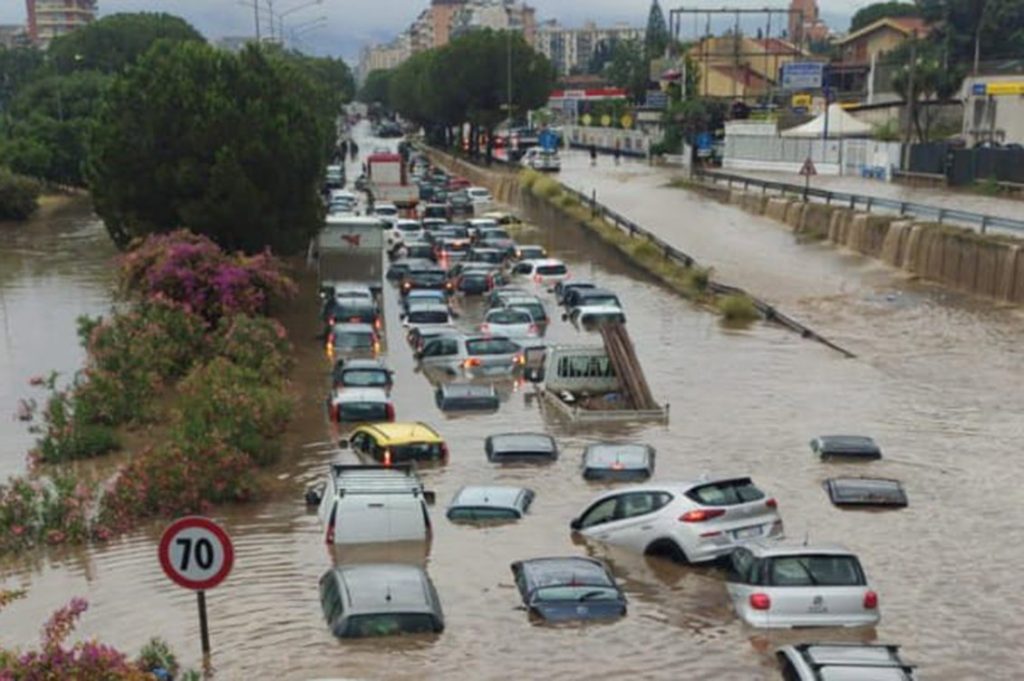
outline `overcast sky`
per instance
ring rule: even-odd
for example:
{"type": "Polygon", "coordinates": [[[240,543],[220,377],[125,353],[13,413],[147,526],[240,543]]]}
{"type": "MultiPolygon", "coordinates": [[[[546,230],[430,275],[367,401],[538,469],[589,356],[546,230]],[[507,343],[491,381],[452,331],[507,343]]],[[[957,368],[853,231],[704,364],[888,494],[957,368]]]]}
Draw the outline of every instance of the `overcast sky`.
{"type": "MultiPolygon", "coordinates": [[[[428,5],[428,0],[323,0],[323,4],[295,12],[285,18],[286,25],[296,25],[325,16],[327,20],[324,28],[311,31],[303,35],[304,49],[319,54],[341,55],[353,61],[362,46],[372,42],[385,42],[409,25],[419,12],[428,5]]],[[[252,35],[254,28],[253,11],[241,0],[98,0],[101,15],[127,11],[162,11],[176,14],[188,20],[209,38],[252,35]]],[[[626,22],[640,27],[645,26],[650,0],[531,0],[527,3],[537,7],[538,20],[555,19],[569,27],[591,20],[599,24],[626,22]]],[[[825,18],[836,29],[845,30],[849,16],[859,7],[870,3],[866,0],[818,0],[825,18]]],[[[0,24],[24,23],[26,19],[24,0],[0,0],[0,24]]],[[[705,0],[700,5],[708,7],[765,7],[764,0],[705,0]]],[[[303,5],[310,0],[270,0],[278,13],[303,5]]],[[[662,7],[666,9],[682,4],[693,8],[682,0],[661,0],[662,7]]],[[[789,0],[775,0],[770,6],[787,7],[789,0]]],[[[268,0],[259,0],[264,7],[268,0]]]]}

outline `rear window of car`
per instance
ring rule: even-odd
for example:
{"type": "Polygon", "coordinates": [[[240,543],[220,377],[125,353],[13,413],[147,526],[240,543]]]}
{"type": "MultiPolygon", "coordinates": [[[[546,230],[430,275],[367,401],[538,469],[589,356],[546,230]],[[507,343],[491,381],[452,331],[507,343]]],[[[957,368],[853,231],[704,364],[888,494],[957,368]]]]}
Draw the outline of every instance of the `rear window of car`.
{"type": "Polygon", "coordinates": [[[567,585],[565,586],[549,586],[538,588],[533,595],[536,600],[542,602],[569,601],[581,602],[590,601],[616,601],[621,599],[617,589],[601,585],[567,585]]]}
{"type": "Polygon", "coordinates": [[[374,337],[372,333],[356,332],[344,332],[340,333],[335,333],[333,340],[333,347],[337,349],[369,349],[373,347],[374,337]]]}
{"type": "Polygon", "coordinates": [[[409,232],[417,232],[421,231],[420,225],[416,223],[400,223],[396,226],[400,231],[409,232]]]}
{"type": "Polygon", "coordinates": [[[429,633],[435,631],[436,621],[432,615],[424,613],[383,613],[379,614],[357,615],[351,617],[348,622],[347,629],[348,636],[362,637],[389,636],[399,634],[429,633]]]}
{"type": "Polygon", "coordinates": [[[438,284],[446,281],[446,276],[444,272],[412,272],[410,277],[414,282],[424,284],[438,284]]]}
{"type": "Polygon", "coordinates": [[[493,355],[512,354],[516,352],[520,349],[517,345],[509,341],[502,339],[478,339],[465,342],[468,355],[493,355]]]}
{"type": "Polygon", "coordinates": [[[388,419],[386,403],[380,402],[346,402],[341,405],[338,413],[340,420],[349,422],[372,421],[379,421],[388,419]]]}
{"type": "Polygon", "coordinates": [[[519,519],[520,515],[515,509],[507,508],[481,507],[455,507],[448,510],[448,516],[449,520],[476,521],[501,520],[514,520],[519,519]]]}
{"type": "Polygon", "coordinates": [[[410,323],[415,324],[445,324],[449,322],[449,317],[447,312],[430,310],[414,310],[409,313],[407,318],[410,323]]]}
{"type": "Polygon", "coordinates": [[[687,492],[686,496],[700,504],[710,506],[727,506],[741,504],[759,500],[765,498],[765,494],[748,478],[717,482],[696,487],[687,492]]]}
{"type": "Polygon", "coordinates": [[[543,321],[547,319],[546,311],[541,303],[512,303],[509,307],[525,310],[531,315],[534,320],[543,321]]]}
{"type": "Polygon", "coordinates": [[[561,264],[555,265],[541,265],[536,268],[536,273],[543,276],[554,276],[567,274],[568,271],[565,265],[561,264]]]}
{"type": "Polygon", "coordinates": [[[587,305],[594,305],[592,306],[603,305],[620,306],[620,303],[617,297],[613,295],[586,295],[584,292],[580,297],[580,301],[585,303],[587,305]]]}
{"type": "Polygon", "coordinates": [[[532,322],[532,317],[527,311],[520,309],[512,309],[493,312],[487,315],[486,322],[497,324],[528,324],[532,322]]]}
{"type": "Polygon", "coordinates": [[[390,377],[388,372],[384,370],[362,369],[344,370],[341,375],[341,381],[343,385],[350,387],[382,387],[388,385],[390,381],[390,377]]]}
{"type": "Polygon", "coordinates": [[[773,586],[864,586],[865,579],[858,560],[855,556],[845,555],[801,555],[770,558],[768,569],[769,584],[773,586]]]}
{"type": "Polygon", "coordinates": [[[419,245],[406,246],[407,254],[409,257],[418,258],[429,258],[432,254],[432,246],[425,244],[419,245]]]}
{"type": "Polygon", "coordinates": [[[376,316],[376,310],[373,306],[357,305],[335,305],[331,313],[337,321],[341,321],[372,322],[376,316]]]}
{"type": "Polygon", "coordinates": [[[439,443],[410,443],[390,447],[393,462],[434,460],[442,458],[444,453],[443,446],[439,443]]]}
{"type": "Polygon", "coordinates": [[[616,312],[603,312],[601,313],[590,313],[582,314],[581,318],[584,323],[595,324],[620,323],[625,323],[625,317],[622,313],[616,312]]]}

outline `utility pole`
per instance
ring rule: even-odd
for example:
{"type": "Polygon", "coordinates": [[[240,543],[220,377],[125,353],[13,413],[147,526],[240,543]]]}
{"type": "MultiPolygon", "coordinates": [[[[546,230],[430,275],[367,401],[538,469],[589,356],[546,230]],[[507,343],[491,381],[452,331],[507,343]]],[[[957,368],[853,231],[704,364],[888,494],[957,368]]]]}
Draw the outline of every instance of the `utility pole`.
{"type": "Polygon", "coordinates": [[[915,30],[911,37],[910,57],[906,113],[906,127],[903,154],[903,170],[908,169],[910,151],[910,143],[912,138],[914,114],[916,97],[915,88],[915,80],[917,64],[917,34],[915,30]]]}
{"type": "Polygon", "coordinates": [[[260,28],[259,9],[259,5],[258,0],[253,0],[254,19],[255,31],[255,39],[258,44],[260,41],[260,28]]]}

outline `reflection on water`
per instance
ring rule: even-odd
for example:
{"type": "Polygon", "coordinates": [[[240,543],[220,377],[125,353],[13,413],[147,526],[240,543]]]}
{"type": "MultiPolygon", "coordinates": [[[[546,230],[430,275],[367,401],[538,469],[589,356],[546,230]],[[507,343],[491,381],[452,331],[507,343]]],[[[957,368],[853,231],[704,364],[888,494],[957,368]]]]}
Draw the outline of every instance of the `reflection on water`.
{"type": "MultiPolygon", "coordinates": [[[[851,360],[781,330],[760,324],[744,331],[724,330],[717,319],[647,281],[582,232],[563,224],[529,237],[568,261],[576,277],[599,280],[623,299],[633,337],[656,398],[672,405],[670,424],[608,424],[580,427],[544,416],[528,385],[511,388],[497,413],[446,419],[434,405],[433,388],[415,366],[401,333],[396,291],[385,287],[387,361],[396,372],[394,395],[399,418],[433,423],[450,444],[450,462],[421,473],[439,501],[431,510],[433,537],[424,562],[443,600],[447,629],[439,638],[339,642],[326,629],[318,603],[317,580],[333,561],[315,514],[306,510],[304,488],[322,479],[329,461],[352,459],[331,445],[338,437],[323,413],[328,365],[316,341],[316,303],[311,294],[286,312],[301,356],[297,376],[300,431],[272,476],[269,501],[217,512],[235,539],[237,558],[232,578],[208,596],[216,668],[222,678],[303,678],[337,676],[381,679],[456,678],[460,679],[617,677],[668,678],[775,679],[770,655],[775,646],[816,638],[899,642],[932,679],[1013,678],[1021,662],[1011,633],[1021,629],[1024,597],[1015,585],[1022,552],[1015,540],[1024,524],[1024,492],[1006,481],[1017,467],[1024,391],[1019,390],[1021,322],[1008,313],[938,299],[925,289],[891,307],[873,285],[850,294],[860,302],[847,307],[818,299],[806,303],[828,309],[830,324],[867,359],[851,360]],[[656,480],[686,480],[705,471],[747,473],[777,500],[791,539],[839,540],[856,550],[880,596],[883,619],[877,631],[761,632],[743,626],[730,610],[720,567],[689,568],[571,539],[567,524],[600,489],[579,476],[580,457],[585,444],[610,438],[650,443],[658,451],[656,480]],[[520,605],[508,565],[517,559],[564,554],[590,554],[607,560],[630,598],[627,617],[598,627],[532,626],[520,605]],[[529,514],[518,523],[481,527],[448,523],[443,506],[463,484],[525,485],[538,493],[529,514]],[[844,512],[831,506],[821,484],[826,477],[869,473],[903,480],[912,504],[904,511],[882,514],[844,512]],[[557,437],[563,456],[545,467],[497,467],[486,462],[484,437],[509,430],[545,430],[557,437]],[[812,436],[831,432],[869,433],[880,442],[886,458],[869,466],[816,460],[807,444],[812,436]]],[[[165,637],[195,666],[198,648],[194,597],[167,582],[156,565],[154,526],[108,546],[50,556],[36,554],[4,569],[4,586],[25,585],[31,595],[0,614],[4,643],[31,644],[47,614],[72,595],[86,595],[92,604],[81,631],[134,651],[152,634],[165,637]]],[[[71,269],[45,255],[55,236],[44,230],[30,246],[47,265],[18,258],[18,274],[1,279],[7,303],[20,296],[19,316],[8,332],[17,348],[31,343],[37,321],[59,306],[58,320],[105,307],[107,249],[84,250],[71,269]],[[42,282],[50,293],[35,309],[24,298],[42,282]]],[[[359,548],[376,560],[424,560],[417,549],[359,548]]],[[[581,335],[554,313],[549,342],[581,342],[581,335]]],[[[480,301],[467,301],[460,326],[480,323],[480,301]]],[[[73,342],[43,343],[72,366],[73,342]]],[[[19,382],[20,370],[4,363],[0,383],[19,382]]],[[[21,426],[3,420],[0,435],[21,438],[21,426]]],[[[5,465],[16,471],[21,450],[5,451],[5,465]]],[[[551,294],[544,292],[550,314],[557,312],[551,294]]]]}

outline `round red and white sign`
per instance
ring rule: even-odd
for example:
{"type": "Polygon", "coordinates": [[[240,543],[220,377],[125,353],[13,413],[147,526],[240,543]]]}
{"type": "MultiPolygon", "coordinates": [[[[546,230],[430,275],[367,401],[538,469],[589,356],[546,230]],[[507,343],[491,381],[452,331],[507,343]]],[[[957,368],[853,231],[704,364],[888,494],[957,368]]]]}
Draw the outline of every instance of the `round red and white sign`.
{"type": "Polygon", "coordinates": [[[208,518],[197,516],[189,516],[175,521],[164,530],[159,546],[159,558],[162,569],[171,580],[185,588],[195,590],[211,589],[221,583],[231,571],[234,559],[233,545],[227,533],[218,525],[208,518]]]}

